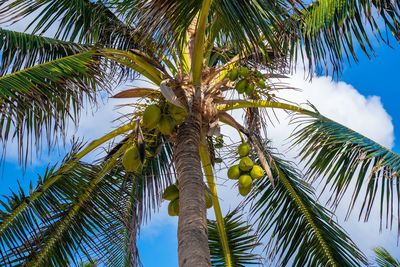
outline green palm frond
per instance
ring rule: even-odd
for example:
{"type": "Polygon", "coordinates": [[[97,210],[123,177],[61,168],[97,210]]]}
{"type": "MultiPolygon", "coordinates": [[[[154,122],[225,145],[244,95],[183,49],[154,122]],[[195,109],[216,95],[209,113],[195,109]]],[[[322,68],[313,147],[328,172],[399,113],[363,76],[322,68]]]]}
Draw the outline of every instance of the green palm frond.
{"type": "Polygon", "coordinates": [[[367,32],[372,30],[375,34],[383,39],[380,27],[377,22],[377,18],[381,18],[384,22],[389,31],[391,31],[395,38],[399,38],[400,23],[399,1],[392,1],[380,0],[376,1],[362,0],[318,0],[306,7],[296,8],[295,13],[287,23],[288,29],[288,38],[295,42],[289,47],[295,48],[292,55],[296,59],[296,53],[300,52],[309,59],[310,69],[317,65],[326,66],[329,60],[333,67],[334,71],[340,71],[342,67],[342,63],[344,59],[353,59],[357,60],[356,50],[359,46],[367,56],[374,54],[370,39],[371,35],[367,32]],[[297,44],[299,49],[296,48],[297,44]]]}
{"type": "Polygon", "coordinates": [[[95,259],[110,266],[140,266],[139,254],[136,245],[136,240],[140,227],[161,204],[161,196],[164,189],[175,181],[175,173],[172,166],[171,149],[169,143],[162,143],[155,156],[147,161],[146,166],[142,173],[138,175],[127,174],[117,160],[128,144],[125,142],[109,157],[103,163],[97,164],[75,163],[74,168],[64,168],[76,159],[77,152],[81,150],[81,146],[74,146],[73,151],[68,155],[59,168],[55,167],[48,169],[35,188],[32,187],[28,195],[22,189],[1,203],[0,224],[1,228],[0,237],[0,265],[15,266],[19,264],[28,263],[34,265],[65,265],[70,262],[76,262],[83,258],[90,260],[95,259]],[[60,179],[53,179],[56,175],[60,179]],[[29,196],[36,195],[34,199],[29,196]],[[53,181],[49,186],[48,181],[53,181]],[[25,208],[21,209],[21,203],[25,208]]]}
{"type": "Polygon", "coordinates": [[[69,42],[60,41],[55,39],[29,34],[12,31],[0,28],[0,50],[1,54],[0,75],[1,76],[8,72],[13,72],[30,67],[67,56],[75,54],[87,48],[81,45],[69,42]]]}
{"type": "MultiPolygon", "coordinates": [[[[114,213],[118,210],[116,204],[120,194],[117,186],[124,177],[124,172],[118,171],[113,167],[120,153],[111,159],[102,165],[93,165],[81,163],[68,172],[64,173],[64,177],[56,182],[38,199],[34,202],[30,203],[28,208],[18,215],[13,221],[9,222],[7,226],[2,232],[0,239],[4,254],[0,262],[14,266],[18,264],[27,264],[31,266],[56,265],[67,265],[75,253],[80,252],[91,260],[94,255],[97,259],[106,253],[106,248],[110,246],[103,242],[99,243],[99,238],[104,232],[108,235],[112,234],[108,229],[110,225],[114,227],[118,226],[117,217],[114,213]]],[[[19,198],[15,197],[5,208],[8,212],[2,215],[1,224],[22,201],[29,201],[29,196],[21,192],[19,198]]],[[[57,174],[54,167],[47,171],[43,179],[43,183],[57,174]]],[[[40,180],[38,185],[33,192],[42,190],[40,180]]],[[[115,237],[109,239],[111,242],[115,237]]]]}
{"type": "MultiPolygon", "coordinates": [[[[262,1],[258,0],[244,1],[227,1],[212,1],[209,13],[207,32],[212,31],[208,26],[213,25],[217,25],[217,30],[212,30],[215,34],[213,39],[227,47],[232,46],[237,48],[237,51],[249,50],[254,51],[261,51],[269,47],[276,48],[277,51],[281,49],[280,44],[277,39],[277,33],[281,32],[284,24],[280,24],[287,15],[286,10],[291,6],[285,1],[262,1]]],[[[136,25],[139,31],[152,33],[151,35],[156,39],[161,39],[168,43],[173,43],[178,42],[186,38],[186,31],[202,7],[202,1],[152,1],[148,2],[123,0],[121,1],[116,1],[115,7],[120,15],[126,18],[128,24],[136,25]],[[157,14],[165,14],[161,17],[157,14]]]]}
{"type": "Polygon", "coordinates": [[[376,247],[372,249],[375,253],[376,257],[375,256],[375,261],[378,267],[400,267],[400,262],[395,259],[385,248],[380,247],[376,247]]]}
{"type": "MultiPolygon", "coordinates": [[[[261,257],[251,251],[257,248],[260,244],[258,241],[257,237],[249,225],[243,220],[243,216],[237,209],[230,212],[225,216],[224,221],[225,229],[227,234],[230,251],[231,254],[232,266],[239,267],[251,265],[261,265],[261,257]]],[[[208,220],[208,225],[209,245],[211,256],[211,260],[212,266],[225,266],[225,258],[221,243],[217,225],[217,222],[213,220],[208,220]]]]}
{"type": "Polygon", "coordinates": [[[51,142],[60,133],[64,132],[69,118],[78,123],[79,115],[84,103],[95,104],[97,100],[97,96],[99,88],[107,88],[102,67],[101,60],[96,51],[87,51],[51,61],[0,77],[0,136],[4,143],[11,138],[16,138],[19,144],[21,160],[24,152],[28,150],[29,144],[35,143],[39,148],[41,139],[44,135],[51,142]]]}
{"type": "Polygon", "coordinates": [[[97,43],[110,47],[123,49],[136,48],[138,37],[134,34],[132,29],[120,21],[111,10],[100,1],[79,0],[75,1],[51,0],[36,1],[19,0],[15,1],[2,1],[1,9],[0,13],[3,21],[17,21],[32,14],[39,13],[30,23],[27,27],[32,29],[33,33],[43,33],[48,31],[54,24],[60,22],[54,35],[56,39],[68,40],[91,45],[97,43]]]}
{"type": "Polygon", "coordinates": [[[345,193],[352,187],[352,197],[350,202],[348,215],[354,207],[357,200],[365,194],[359,217],[367,221],[375,202],[378,201],[380,208],[381,227],[386,218],[386,227],[391,227],[395,217],[400,215],[395,207],[399,201],[400,179],[398,174],[400,170],[400,156],[366,137],[346,127],[316,113],[314,118],[298,117],[299,121],[303,126],[293,134],[293,145],[298,145],[302,148],[299,152],[302,161],[306,164],[307,174],[311,180],[319,180],[323,178],[325,183],[324,190],[332,190],[332,195],[330,200],[333,206],[338,205],[345,193]]]}
{"type": "Polygon", "coordinates": [[[267,247],[268,257],[279,266],[290,264],[294,266],[362,266],[366,261],[365,257],[343,230],[333,219],[333,214],[318,203],[315,198],[313,189],[301,179],[301,174],[288,162],[281,159],[268,148],[268,144],[264,143],[260,138],[254,139],[263,151],[275,178],[275,188],[267,178],[259,181],[247,200],[251,205],[250,211],[254,220],[258,225],[259,238],[270,237],[270,241],[267,247]]]}

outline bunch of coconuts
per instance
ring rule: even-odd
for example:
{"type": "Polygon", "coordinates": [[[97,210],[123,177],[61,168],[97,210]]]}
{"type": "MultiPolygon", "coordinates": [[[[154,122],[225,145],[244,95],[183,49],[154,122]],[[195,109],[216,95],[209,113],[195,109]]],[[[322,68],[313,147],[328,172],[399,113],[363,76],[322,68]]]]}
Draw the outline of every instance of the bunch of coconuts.
{"type": "MultiPolygon", "coordinates": [[[[167,136],[171,135],[175,127],[183,122],[187,114],[185,110],[182,108],[169,103],[161,104],[154,104],[147,106],[143,113],[141,125],[145,130],[149,131],[154,130],[158,131],[162,134],[167,136]]],[[[123,166],[127,172],[137,173],[141,171],[143,166],[143,162],[141,158],[139,149],[136,144],[132,144],[125,152],[123,156],[122,161],[123,166]]]]}
{"type": "MultiPolygon", "coordinates": [[[[172,184],[166,188],[162,196],[164,200],[170,201],[169,205],[168,206],[168,212],[169,216],[179,216],[179,189],[177,184],[172,184]]],[[[206,208],[208,209],[212,207],[213,203],[211,194],[207,191],[205,191],[206,208]]]]}
{"type": "Polygon", "coordinates": [[[165,103],[167,104],[161,105],[153,104],[148,106],[143,113],[142,124],[143,128],[150,130],[156,129],[162,134],[167,136],[172,134],[175,127],[183,122],[187,114],[184,109],[175,105],[169,103],[165,103]]]}
{"type": "Polygon", "coordinates": [[[233,82],[236,82],[235,87],[236,91],[240,94],[242,94],[251,95],[256,87],[263,89],[267,88],[266,87],[265,81],[261,72],[257,71],[252,71],[247,68],[247,67],[241,66],[243,67],[236,68],[230,71],[229,75],[229,79],[233,82]]]}
{"type": "Polygon", "coordinates": [[[239,192],[242,196],[246,196],[251,191],[252,185],[254,179],[260,179],[265,176],[264,169],[260,166],[253,163],[252,159],[248,156],[251,149],[249,144],[242,142],[238,147],[237,151],[240,157],[239,164],[233,166],[229,168],[227,174],[229,179],[239,180],[239,192]]]}

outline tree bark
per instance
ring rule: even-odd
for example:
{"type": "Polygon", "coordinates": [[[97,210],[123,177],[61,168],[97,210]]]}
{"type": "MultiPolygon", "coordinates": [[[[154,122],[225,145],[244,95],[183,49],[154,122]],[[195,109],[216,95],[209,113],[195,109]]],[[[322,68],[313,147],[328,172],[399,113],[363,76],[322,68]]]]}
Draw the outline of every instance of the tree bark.
{"type": "Polygon", "coordinates": [[[179,182],[179,207],[178,240],[178,254],[180,267],[206,267],[211,266],[210,261],[210,254],[208,246],[208,235],[203,177],[199,152],[201,129],[201,119],[200,104],[198,99],[193,104],[191,113],[187,118],[180,126],[177,133],[177,139],[174,152],[177,175],[179,182]]]}

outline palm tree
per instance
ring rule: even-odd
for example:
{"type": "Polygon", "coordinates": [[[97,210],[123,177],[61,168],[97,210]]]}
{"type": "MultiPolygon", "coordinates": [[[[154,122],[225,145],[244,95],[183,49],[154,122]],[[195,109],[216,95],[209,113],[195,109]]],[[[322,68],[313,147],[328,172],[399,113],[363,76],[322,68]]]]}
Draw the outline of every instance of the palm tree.
{"type": "Polygon", "coordinates": [[[260,263],[261,257],[252,250],[268,237],[265,255],[280,265],[309,266],[361,266],[367,259],[332,217],[332,213],[316,201],[313,190],[299,171],[272,148],[265,132],[269,112],[279,108],[290,112],[300,126],[293,136],[293,144],[302,146],[300,154],[307,166],[307,178],[322,180],[332,188],[332,200],[336,205],[345,193],[353,189],[350,211],[359,198],[366,182],[367,187],[360,215],[368,219],[373,203],[380,202],[381,220],[393,221],[393,203],[398,202],[398,195],[394,193],[399,184],[400,156],[365,137],[323,116],[311,106],[305,108],[278,100],[274,94],[275,78],[281,78],[298,58],[308,60],[310,68],[329,64],[335,73],[339,73],[344,60],[357,57],[355,52],[357,45],[368,55],[373,53],[365,21],[379,38],[383,38],[375,18],[381,17],[394,36],[398,38],[399,3],[395,1],[338,1],[320,0],[307,6],[303,1],[210,1],[154,1],[23,0],[1,2],[0,17],[3,22],[14,22],[24,18],[33,18],[28,33],[0,30],[1,68],[1,136],[3,143],[16,139],[19,145],[21,162],[25,163],[30,149],[40,149],[44,140],[51,146],[64,136],[68,121],[78,123],[80,111],[95,104],[98,98],[112,92],[114,85],[137,78],[145,79],[152,86],[129,89],[113,95],[117,98],[131,98],[134,111],[124,116],[125,122],[109,133],[87,144],[75,141],[70,152],[61,163],[49,168],[28,193],[21,189],[7,197],[0,214],[0,265],[63,266],[84,261],[104,263],[111,266],[138,266],[140,262],[136,241],[140,226],[159,208],[163,197],[172,200],[169,207],[171,215],[179,214],[178,233],[179,266],[241,266],[260,263]],[[239,173],[250,169],[254,161],[262,167],[260,180],[248,175],[239,179],[240,194],[247,196],[241,205],[249,207],[253,228],[246,222],[239,208],[222,216],[214,175],[220,156],[229,165],[228,158],[238,153],[227,146],[221,149],[220,123],[236,128],[242,141],[240,153],[245,158],[239,173]],[[91,163],[84,162],[82,158],[100,148],[106,149],[106,155],[91,163]],[[207,220],[207,209],[210,193],[216,220],[207,220]],[[243,122],[229,115],[229,110],[241,110],[245,115],[243,122]]]}

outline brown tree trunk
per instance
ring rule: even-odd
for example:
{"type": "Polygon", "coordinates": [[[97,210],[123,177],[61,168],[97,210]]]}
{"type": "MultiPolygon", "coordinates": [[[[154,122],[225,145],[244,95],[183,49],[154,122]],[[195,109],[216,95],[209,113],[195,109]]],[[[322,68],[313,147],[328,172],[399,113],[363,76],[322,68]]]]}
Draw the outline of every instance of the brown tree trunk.
{"type": "Polygon", "coordinates": [[[210,261],[210,254],[208,246],[208,237],[203,177],[199,152],[201,125],[200,103],[193,103],[192,113],[178,129],[176,144],[174,153],[175,157],[175,163],[179,184],[180,191],[179,206],[178,241],[178,245],[179,267],[206,267],[211,266],[210,261]]]}

